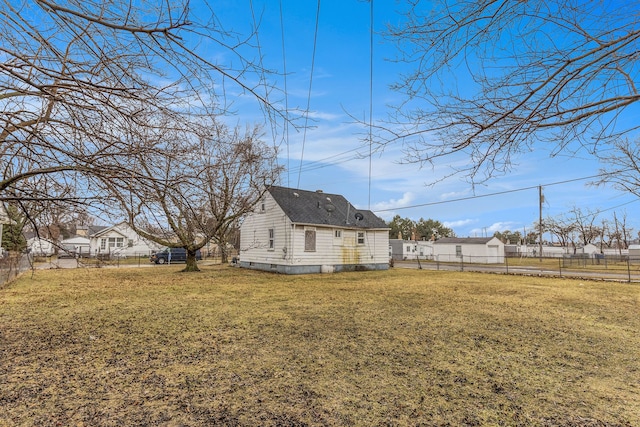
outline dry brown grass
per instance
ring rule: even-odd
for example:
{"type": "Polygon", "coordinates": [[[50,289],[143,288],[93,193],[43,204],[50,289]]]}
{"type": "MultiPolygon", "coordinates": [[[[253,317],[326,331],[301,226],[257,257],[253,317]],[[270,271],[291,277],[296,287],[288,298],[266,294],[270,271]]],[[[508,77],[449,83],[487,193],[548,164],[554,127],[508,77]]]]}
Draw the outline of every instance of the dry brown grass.
{"type": "Polygon", "coordinates": [[[640,426],[640,288],[635,285],[467,273],[400,270],[326,275],[286,276],[222,267],[204,267],[201,273],[183,274],[173,267],[38,271],[0,291],[0,425],[175,426],[211,425],[234,426],[274,425],[579,426],[640,426]]]}

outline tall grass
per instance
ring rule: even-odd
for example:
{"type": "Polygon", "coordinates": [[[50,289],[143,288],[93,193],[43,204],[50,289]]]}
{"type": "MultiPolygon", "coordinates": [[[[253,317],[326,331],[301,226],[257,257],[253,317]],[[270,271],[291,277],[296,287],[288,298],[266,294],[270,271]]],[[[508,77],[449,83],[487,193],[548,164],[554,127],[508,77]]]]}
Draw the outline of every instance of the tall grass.
{"type": "Polygon", "coordinates": [[[399,270],[324,275],[284,276],[217,266],[192,275],[177,272],[181,267],[39,271],[0,291],[0,425],[247,425],[379,425],[640,426],[640,288],[635,285],[482,274],[399,270]]]}

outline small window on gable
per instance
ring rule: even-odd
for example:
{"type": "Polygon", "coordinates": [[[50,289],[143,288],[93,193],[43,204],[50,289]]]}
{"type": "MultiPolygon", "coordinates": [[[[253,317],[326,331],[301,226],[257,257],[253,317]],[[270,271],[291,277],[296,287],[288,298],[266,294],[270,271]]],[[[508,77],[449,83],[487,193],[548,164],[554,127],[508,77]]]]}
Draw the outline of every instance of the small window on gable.
{"type": "Polygon", "coordinates": [[[316,232],[315,228],[307,228],[309,229],[305,229],[305,251],[310,252],[315,252],[316,250],[316,232]]]}
{"type": "Polygon", "coordinates": [[[364,245],[365,243],[365,232],[363,231],[358,231],[357,234],[357,244],[360,245],[364,245]]]}
{"type": "Polygon", "coordinates": [[[260,203],[260,212],[265,212],[266,210],[266,203],[263,199],[260,203]]]}
{"type": "Polygon", "coordinates": [[[275,248],[275,231],[273,228],[269,228],[271,229],[268,229],[268,238],[269,250],[274,250],[275,248]]]}

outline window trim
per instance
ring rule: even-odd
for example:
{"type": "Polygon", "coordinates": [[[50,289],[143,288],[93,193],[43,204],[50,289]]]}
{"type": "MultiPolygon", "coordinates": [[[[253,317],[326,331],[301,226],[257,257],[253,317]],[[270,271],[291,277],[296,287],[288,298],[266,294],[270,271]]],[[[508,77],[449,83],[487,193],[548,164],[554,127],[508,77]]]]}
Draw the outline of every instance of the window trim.
{"type": "Polygon", "coordinates": [[[268,228],[268,250],[270,251],[274,251],[275,249],[275,229],[273,228],[268,228]]]}

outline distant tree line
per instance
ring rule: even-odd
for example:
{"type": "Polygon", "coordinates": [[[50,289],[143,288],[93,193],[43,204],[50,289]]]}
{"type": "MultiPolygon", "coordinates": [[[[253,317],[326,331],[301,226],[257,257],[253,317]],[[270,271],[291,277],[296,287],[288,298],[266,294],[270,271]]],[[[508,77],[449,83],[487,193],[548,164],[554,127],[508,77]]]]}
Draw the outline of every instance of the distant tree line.
{"type": "Polygon", "coordinates": [[[389,235],[389,239],[419,240],[436,240],[443,237],[455,237],[455,233],[452,229],[447,227],[437,220],[421,218],[417,221],[407,218],[403,218],[399,215],[395,215],[388,225],[390,228],[389,235]]]}
{"type": "MultiPolygon", "coordinates": [[[[627,249],[633,240],[640,237],[628,223],[626,211],[620,215],[614,212],[611,218],[601,218],[599,211],[585,210],[575,207],[570,212],[554,217],[547,217],[542,221],[543,243],[547,244],[556,243],[561,246],[567,247],[574,246],[584,246],[590,244],[595,244],[603,248],[627,249]]],[[[537,221],[531,231],[525,234],[518,231],[504,230],[506,231],[495,231],[494,236],[506,244],[532,244],[539,243],[540,225],[537,221]]]]}

